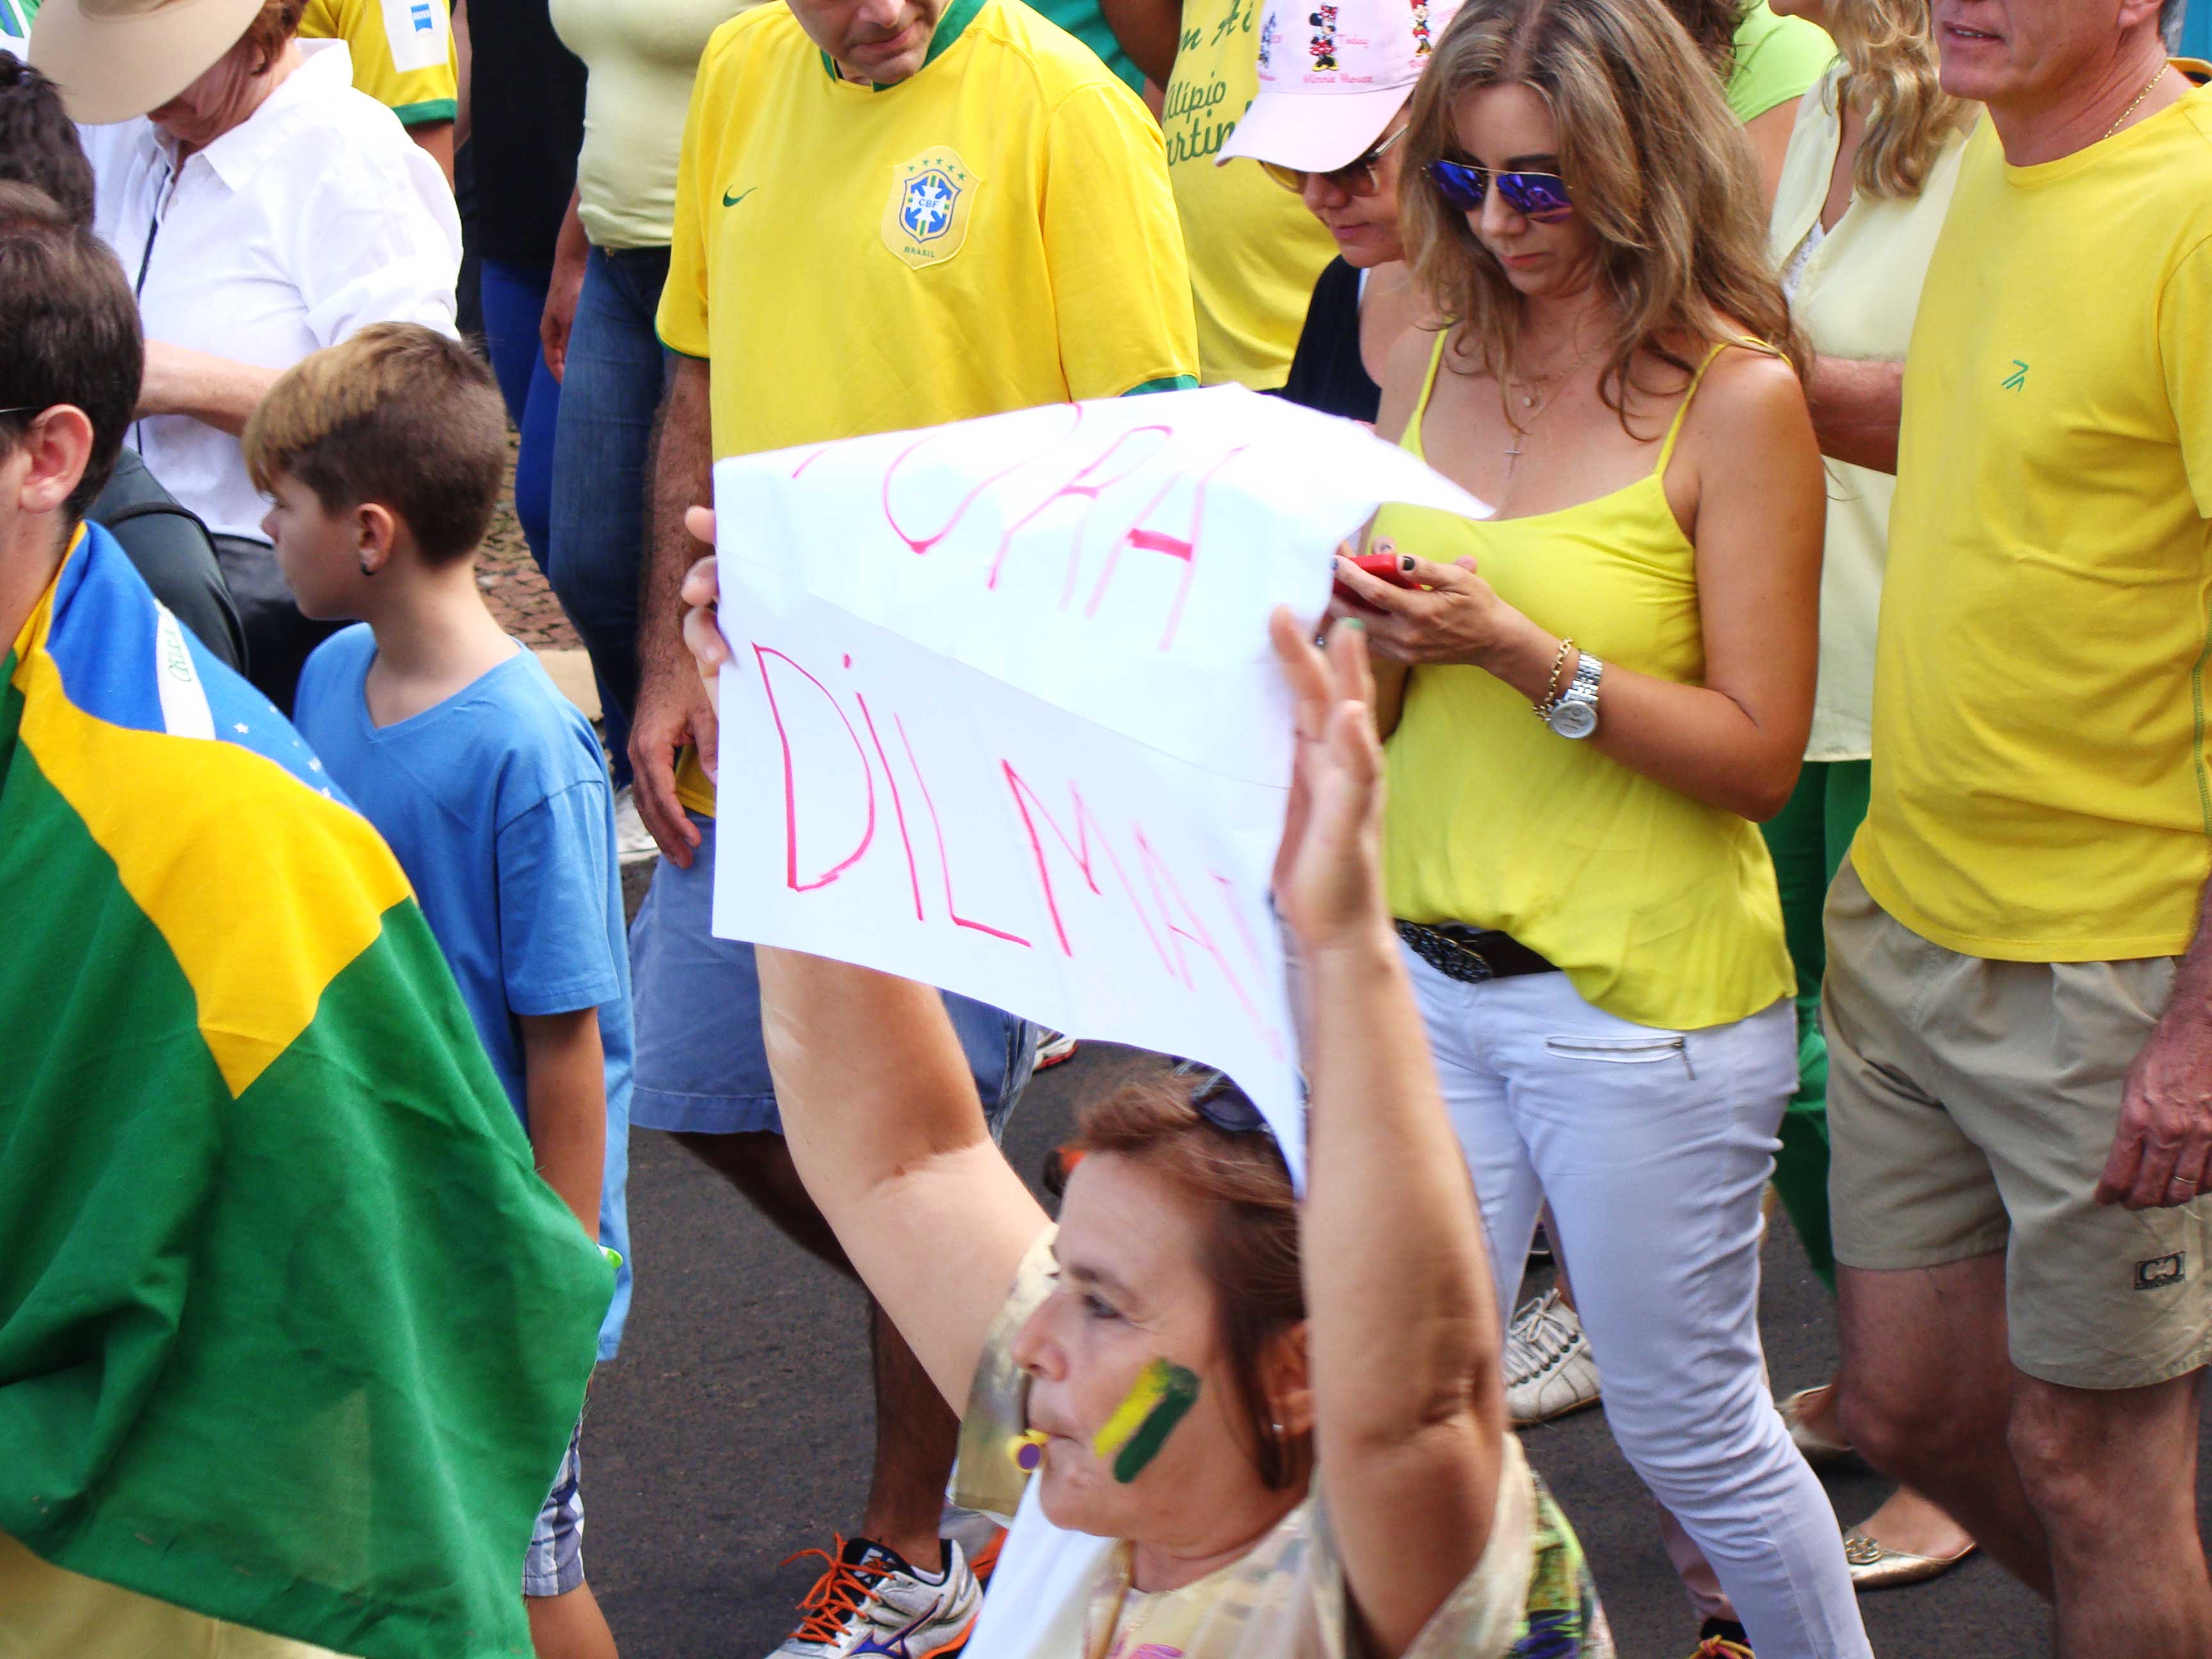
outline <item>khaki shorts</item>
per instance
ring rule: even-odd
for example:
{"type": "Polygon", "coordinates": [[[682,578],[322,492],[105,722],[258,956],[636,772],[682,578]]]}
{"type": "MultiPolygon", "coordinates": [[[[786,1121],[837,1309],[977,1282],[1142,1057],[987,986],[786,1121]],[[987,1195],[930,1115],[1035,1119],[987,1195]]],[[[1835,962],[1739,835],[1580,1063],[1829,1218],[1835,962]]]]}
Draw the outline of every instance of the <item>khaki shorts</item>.
{"type": "Polygon", "coordinates": [[[2173,957],[2075,964],[1997,961],[1962,955],[1919,938],[1880,909],[1846,860],[1830,890],[1825,916],[1828,955],[1822,1007],[1829,1056],[1830,1190],[1836,1258],[1855,1269],[1911,1270],[2005,1251],[2009,1357],[2021,1372],[2058,1385],[2102,1389],[2148,1386],[2194,1370],[2212,1357],[2212,1285],[2204,1256],[2209,1201],[2141,1212],[2096,1204],[2093,1192],[2110,1154],[2127,1073],[2166,1002],[2177,966],[2173,957]]]}

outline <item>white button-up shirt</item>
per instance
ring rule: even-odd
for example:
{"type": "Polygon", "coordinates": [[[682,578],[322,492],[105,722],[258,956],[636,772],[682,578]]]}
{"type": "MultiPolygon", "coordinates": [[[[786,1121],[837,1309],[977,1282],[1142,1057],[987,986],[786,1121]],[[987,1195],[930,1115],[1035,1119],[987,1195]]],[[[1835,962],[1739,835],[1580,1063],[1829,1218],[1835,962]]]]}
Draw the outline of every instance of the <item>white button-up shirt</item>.
{"type": "MultiPolygon", "coordinates": [[[[144,118],[79,129],[96,176],[96,230],[117,253],[137,294],[146,337],[242,362],[281,369],[375,321],[414,321],[453,337],[461,233],[453,197],[436,163],[412,142],[390,110],[355,89],[344,42],[300,41],[304,61],[245,121],[177,166],[175,145],[144,118]]],[[[158,480],[217,532],[259,538],[266,502],[251,483],[239,438],[192,417],[150,416],[132,425],[131,440],[158,480]]]]}

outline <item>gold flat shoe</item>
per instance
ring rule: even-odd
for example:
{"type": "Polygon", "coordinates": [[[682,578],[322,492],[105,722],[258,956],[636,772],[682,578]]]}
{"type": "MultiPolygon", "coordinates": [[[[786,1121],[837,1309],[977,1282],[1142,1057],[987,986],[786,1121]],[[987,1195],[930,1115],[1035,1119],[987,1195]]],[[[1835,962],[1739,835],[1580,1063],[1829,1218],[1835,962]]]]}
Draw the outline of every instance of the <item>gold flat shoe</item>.
{"type": "Polygon", "coordinates": [[[1815,1395],[1825,1393],[1832,1385],[1825,1385],[1801,1390],[1778,1402],[1778,1409],[1791,1440],[1810,1465],[1816,1467],[1834,1463],[1853,1455],[1853,1449],[1846,1443],[1830,1439],[1813,1429],[1804,1415],[1806,1403],[1815,1395]]]}
{"type": "Polygon", "coordinates": [[[1855,1527],[1844,1534],[1844,1545],[1849,1573],[1856,1589],[1863,1591],[1900,1587],[1927,1582],[1951,1570],[1973,1553],[1976,1547],[1971,1540],[1964,1549],[1949,1557],[1930,1557],[1890,1549],[1855,1527]]]}

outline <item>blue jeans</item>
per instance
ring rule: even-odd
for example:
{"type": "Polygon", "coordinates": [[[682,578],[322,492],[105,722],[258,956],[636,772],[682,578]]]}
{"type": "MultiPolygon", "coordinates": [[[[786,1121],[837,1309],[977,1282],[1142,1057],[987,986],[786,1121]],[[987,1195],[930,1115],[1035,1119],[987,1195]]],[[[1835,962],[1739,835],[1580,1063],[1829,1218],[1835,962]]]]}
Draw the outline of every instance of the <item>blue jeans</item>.
{"type": "Polygon", "coordinates": [[[669,373],[670,356],[659,342],[653,323],[669,262],[666,248],[610,251],[592,248],[569,342],[555,444],[548,579],[590,654],[599,690],[605,733],[618,787],[629,780],[629,724],[637,686],[638,594],[644,554],[649,494],[648,459],[653,428],[669,373]]]}
{"type": "MultiPolygon", "coordinates": [[[[703,836],[689,870],[660,860],[630,929],[635,1054],[631,1121],[633,1127],[696,1133],[782,1133],[782,1126],[763,1040],[753,945],[713,936],[710,928],[716,838],[714,821],[694,812],[690,819],[703,836]]],[[[943,999],[969,1065],[991,1132],[997,1139],[1029,1079],[1034,1062],[1036,1028],[1018,1017],[948,991],[943,999]]]]}
{"type": "Polygon", "coordinates": [[[510,265],[486,259],[480,263],[480,290],[487,349],[502,398],[520,436],[515,481],[515,512],[531,554],[543,573],[548,567],[556,425],[562,390],[544,361],[539,327],[551,277],[550,269],[510,265]]]}

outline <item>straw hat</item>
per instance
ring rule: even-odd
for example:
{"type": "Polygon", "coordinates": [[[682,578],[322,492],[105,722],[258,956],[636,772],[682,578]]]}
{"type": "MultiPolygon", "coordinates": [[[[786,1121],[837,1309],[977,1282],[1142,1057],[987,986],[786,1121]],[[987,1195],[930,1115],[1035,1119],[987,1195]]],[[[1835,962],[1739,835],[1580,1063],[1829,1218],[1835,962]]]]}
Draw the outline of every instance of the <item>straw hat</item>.
{"type": "Polygon", "coordinates": [[[32,25],[27,59],[58,85],[70,118],[82,124],[112,123],[146,114],[179,94],[240,40],[262,9],[263,0],[46,0],[32,25]]]}

